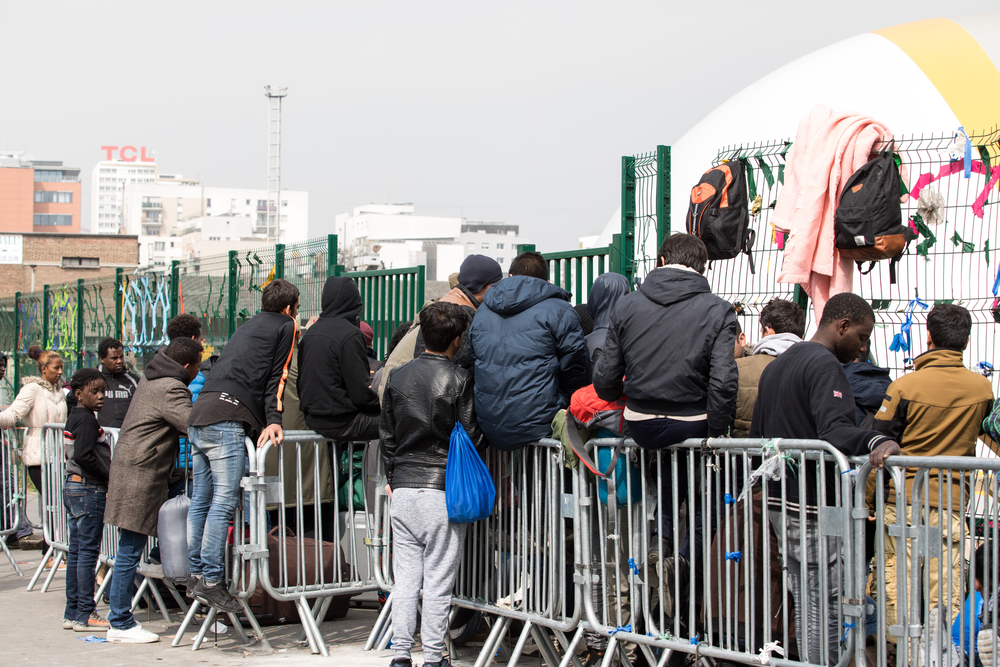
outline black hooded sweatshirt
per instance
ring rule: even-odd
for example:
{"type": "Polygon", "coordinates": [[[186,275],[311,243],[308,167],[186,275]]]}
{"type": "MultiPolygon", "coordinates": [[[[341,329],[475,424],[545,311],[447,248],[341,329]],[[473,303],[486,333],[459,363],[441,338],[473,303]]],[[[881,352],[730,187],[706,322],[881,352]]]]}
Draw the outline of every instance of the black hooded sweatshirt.
{"type": "Polygon", "coordinates": [[[733,353],[736,336],[736,316],[732,305],[712,293],[707,279],[698,273],[668,266],[653,270],[636,291],[622,297],[613,311],[603,353],[594,370],[593,385],[602,400],[617,400],[624,392],[628,397],[628,408],[640,413],[669,416],[691,416],[707,414],[708,435],[712,437],[726,435],[734,420],[739,371],[733,353]]]}
{"type": "Polygon", "coordinates": [[[337,428],[347,425],[358,412],[379,413],[380,406],[377,394],[369,388],[370,373],[366,350],[366,340],[359,327],[362,302],[358,288],[351,279],[344,277],[329,277],[324,287],[322,297],[322,315],[302,336],[298,355],[299,373],[297,384],[301,409],[312,428],[337,428]]]}

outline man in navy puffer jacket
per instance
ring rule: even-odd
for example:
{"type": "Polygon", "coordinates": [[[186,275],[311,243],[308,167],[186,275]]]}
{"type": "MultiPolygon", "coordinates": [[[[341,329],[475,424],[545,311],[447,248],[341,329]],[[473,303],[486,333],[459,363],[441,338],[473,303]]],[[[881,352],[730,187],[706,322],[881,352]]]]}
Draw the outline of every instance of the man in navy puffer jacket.
{"type": "Polygon", "coordinates": [[[572,393],[588,383],[587,348],[578,316],[569,302],[571,294],[547,281],[548,271],[544,258],[537,252],[524,252],[511,263],[510,276],[500,281],[486,294],[482,305],[477,311],[468,334],[469,353],[473,357],[476,378],[474,391],[477,419],[490,444],[500,450],[512,451],[551,434],[551,420],[556,412],[567,407],[572,393]]]}

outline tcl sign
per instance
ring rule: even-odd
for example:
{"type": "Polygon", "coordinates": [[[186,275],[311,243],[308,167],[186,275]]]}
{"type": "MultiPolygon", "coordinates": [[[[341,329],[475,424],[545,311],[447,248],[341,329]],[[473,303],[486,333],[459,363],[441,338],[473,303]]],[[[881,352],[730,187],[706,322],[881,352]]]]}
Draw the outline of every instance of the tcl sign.
{"type": "Polygon", "coordinates": [[[144,146],[137,149],[133,146],[101,146],[101,150],[106,153],[106,160],[110,161],[115,159],[113,154],[117,151],[119,160],[126,162],[133,162],[137,161],[144,162],[155,162],[155,157],[147,157],[147,150],[144,146]]]}

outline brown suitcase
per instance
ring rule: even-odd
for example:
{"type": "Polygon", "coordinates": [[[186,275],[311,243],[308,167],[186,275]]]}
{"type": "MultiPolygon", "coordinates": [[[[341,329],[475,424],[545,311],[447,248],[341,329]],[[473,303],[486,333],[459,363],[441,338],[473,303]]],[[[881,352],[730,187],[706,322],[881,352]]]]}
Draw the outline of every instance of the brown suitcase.
{"type": "MultiPolygon", "coordinates": [[[[264,591],[259,581],[257,588],[247,602],[260,625],[299,624],[300,620],[295,602],[276,600],[264,591]]],[[[280,563],[279,558],[282,540],[277,535],[277,527],[268,532],[269,570],[271,584],[276,587],[280,584],[280,563]]],[[[302,538],[305,560],[303,578],[306,585],[316,583],[315,568],[316,541],[312,538],[302,538]]],[[[323,561],[323,581],[330,582],[335,581],[334,556],[337,546],[330,542],[322,542],[321,550],[323,561]]],[[[347,615],[351,598],[354,594],[334,596],[324,620],[328,621],[342,618],[347,615]]],[[[286,528],[285,545],[285,553],[293,559],[299,539],[291,530],[286,528]]],[[[350,569],[341,549],[341,576],[346,579],[350,577],[350,569]]],[[[295,566],[291,562],[289,569],[288,585],[297,585],[297,574],[295,566]]],[[[314,605],[314,600],[310,598],[310,606],[314,605]]]]}

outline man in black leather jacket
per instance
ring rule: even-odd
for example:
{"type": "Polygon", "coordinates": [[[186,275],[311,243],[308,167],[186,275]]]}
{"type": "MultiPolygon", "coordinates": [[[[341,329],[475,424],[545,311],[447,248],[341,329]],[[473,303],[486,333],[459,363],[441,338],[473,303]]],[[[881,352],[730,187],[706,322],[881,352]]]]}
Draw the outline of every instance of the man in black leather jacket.
{"type": "Polygon", "coordinates": [[[460,347],[468,320],[460,305],[437,301],[421,311],[421,325],[426,351],[408,363],[391,370],[383,398],[380,431],[383,460],[392,498],[393,562],[395,583],[392,614],[394,659],[392,667],[412,667],[410,652],[416,627],[417,605],[421,588],[423,592],[421,639],[425,667],[447,667],[451,664],[443,656],[451,593],[461,556],[467,524],[450,523],[445,498],[445,475],[451,433],[456,421],[462,425],[477,448],[483,447],[484,437],[475,419],[472,374],[451,362],[460,347]]]}

